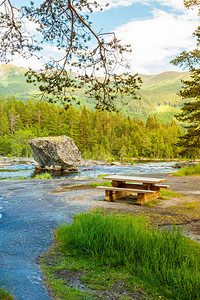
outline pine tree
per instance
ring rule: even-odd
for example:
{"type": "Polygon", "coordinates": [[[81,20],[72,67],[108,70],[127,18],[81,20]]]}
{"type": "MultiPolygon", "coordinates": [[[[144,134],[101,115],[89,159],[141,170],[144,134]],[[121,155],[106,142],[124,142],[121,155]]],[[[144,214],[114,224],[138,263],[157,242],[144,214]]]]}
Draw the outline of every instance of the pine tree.
{"type": "MultiPolygon", "coordinates": [[[[183,51],[177,58],[172,61],[173,64],[182,66],[184,65],[189,68],[191,80],[183,81],[184,86],[180,92],[180,94],[184,100],[189,100],[191,101],[184,103],[183,107],[181,108],[182,112],[177,117],[177,119],[187,124],[185,126],[187,130],[186,134],[181,137],[178,145],[184,147],[182,152],[190,156],[196,156],[200,154],[200,99],[200,52],[199,48],[200,42],[200,26],[198,26],[197,30],[192,34],[196,37],[197,41],[196,49],[189,52],[183,51]]],[[[188,1],[184,1],[185,6],[192,9],[196,5],[199,9],[199,16],[200,14],[200,6],[199,1],[190,0],[188,1]]]]}
{"type": "Polygon", "coordinates": [[[126,59],[124,57],[125,52],[131,52],[130,45],[122,45],[114,32],[103,32],[100,30],[95,31],[92,27],[92,23],[89,21],[91,13],[96,10],[102,10],[108,5],[101,2],[103,1],[90,1],[86,0],[78,1],[64,0],[38,1],[30,1],[30,5],[20,7],[20,4],[13,0],[0,1],[0,22],[1,26],[0,35],[0,53],[1,61],[8,62],[12,56],[16,54],[26,58],[34,55],[38,57],[37,53],[43,49],[44,44],[54,44],[60,54],[58,60],[56,55],[46,62],[39,72],[30,69],[27,73],[27,82],[35,84],[37,83],[41,93],[41,96],[46,98],[51,103],[62,103],[66,109],[72,102],[77,104],[81,101],[75,97],[78,89],[84,87],[85,93],[96,100],[96,108],[100,108],[110,110],[117,110],[116,101],[121,96],[122,103],[125,95],[134,99],[138,99],[136,92],[140,87],[142,81],[138,74],[132,75],[126,59]],[[35,24],[39,33],[32,38],[28,31],[24,20],[28,20],[35,24]],[[72,76],[68,70],[73,69],[81,75],[72,76]],[[103,75],[103,79],[98,77],[99,70],[103,75]],[[119,68],[123,70],[120,75],[116,73],[119,68]]]}

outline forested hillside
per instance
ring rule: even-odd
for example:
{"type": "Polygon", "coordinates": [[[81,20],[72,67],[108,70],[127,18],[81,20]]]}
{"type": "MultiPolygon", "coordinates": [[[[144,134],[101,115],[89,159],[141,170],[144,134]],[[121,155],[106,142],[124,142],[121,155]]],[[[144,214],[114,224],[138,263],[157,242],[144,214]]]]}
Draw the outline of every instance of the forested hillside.
{"type": "Polygon", "coordinates": [[[163,125],[156,117],[148,117],[146,122],[129,117],[124,117],[120,114],[88,110],[85,106],[80,109],[72,107],[66,111],[62,107],[47,103],[43,101],[27,100],[26,102],[9,97],[7,99],[3,97],[0,100],[0,155],[7,156],[31,156],[28,140],[35,137],[66,135],[71,137],[81,151],[84,158],[101,159],[120,159],[125,161],[135,157],[168,158],[179,157],[179,149],[175,144],[179,135],[183,133],[180,128],[174,121],[170,124],[163,125]]]}
{"type": "Polygon", "coordinates": [[[130,111],[136,117],[144,120],[150,115],[154,115],[164,122],[169,122],[173,120],[174,115],[180,112],[180,108],[185,101],[180,98],[177,94],[181,88],[182,84],[181,80],[189,80],[189,72],[165,72],[160,74],[154,75],[142,75],[143,83],[141,89],[138,93],[142,100],[135,102],[137,101],[132,100],[128,106],[124,108],[125,112],[130,114],[130,111]]]}
{"type": "Polygon", "coordinates": [[[18,99],[22,100],[26,100],[31,97],[34,97],[34,93],[38,93],[38,88],[32,84],[28,84],[24,75],[27,70],[24,68],[19,68],[15,66],[8,64],[0,64],[0,96],[3,95],[6,97],[12,95],[10,96],[14,96],[18,99]]]}
{"type": "MultiPolygon", "coordinates": [[[[134,100],[130,98],[128,99],[129,103],[128,105],[120,108],[121,113],[125,115],[146,121],[149,115],[156,116],[165,123],[173,121],[174,114],[178,114],[183,103],[183,101],[177,94],[181,86],[181,79],[189,79],[189,72],[166,72],[156,75],[142,75],[143,84],[138,93],[142,100],[134,100]]],[[[34,98],[38,98],[38,88],[32,84],[27,84],[24,76],[25,70],[24,68],[20,68],[10,65],[0,64],[0,95],[8,96],[13,95],[18,99],[26,101],[31,97],[34,98]]],[[[86,97],[83,90],[78,89],[75,93],[78,100],[80,100],[82,105],[86,105],[87,108],[92,109],[95,107],[94,100],[86,97]]]]}

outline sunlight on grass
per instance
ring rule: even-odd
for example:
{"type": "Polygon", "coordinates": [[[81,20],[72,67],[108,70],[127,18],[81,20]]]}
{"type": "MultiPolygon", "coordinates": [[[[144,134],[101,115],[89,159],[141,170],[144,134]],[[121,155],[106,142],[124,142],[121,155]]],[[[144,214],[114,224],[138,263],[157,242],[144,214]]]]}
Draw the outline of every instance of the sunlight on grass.
{"type": "Polygon", "coordinates": [[[196,175],[200,175],[200,163],[198,163],[198,164],[194,166],[181,168],[180,170],[175,173],[171,174],[174,176],[187,176],[196,175]]]}
{"type": "Polygon", "coordinates": [[[52,178],[51,174],[50,174],[46,172],[44,173],[42,173],[35,176],[34,179],[52,179],[52,178]]]}
{"type": "Polygon", "coordinates": [[[101,174],[96,177],[98,178],[102,178],[110,175],[108,174],[101,174]]]}
{"type": "Polygon", "coordinates": [[[156,106],[156,111],[157,113],[164,112],[171,112],[172,111],[172,107],[169,105],[159,105],[161,106],[156,106]]]}
{"type": "Polygon", "coordinates": [[[156,200],[154,200],[144,204],[142,205],[145,206],[154,207],[156,203],[160,203],[160,200],[158,199],[156,200]]]}
{"type": "Polygon", "coordinates": [[[166,190],[162,189],[160,191],[161,196],[160,199],[166,200],[172,197],[173,198],[182,198],[183,196],[182,197],[181,193],[174,192],[170,190],[166,190]]]}
{"type": "Polygon", "coordinates": [[[105,186],[110,187],[111,186],[111,182],[104,182],[98,183],[94,182],[96,183],[91,183],[89,184],[93,187],[101,186],[105,186]]]}
{"type": "Polygon", "coordinates": [[[199,207],[199,203],[195,202],[194,202],[192,203],[191,203],[187,205],[186,206],[187,209],[197,209],[199,207]]]}

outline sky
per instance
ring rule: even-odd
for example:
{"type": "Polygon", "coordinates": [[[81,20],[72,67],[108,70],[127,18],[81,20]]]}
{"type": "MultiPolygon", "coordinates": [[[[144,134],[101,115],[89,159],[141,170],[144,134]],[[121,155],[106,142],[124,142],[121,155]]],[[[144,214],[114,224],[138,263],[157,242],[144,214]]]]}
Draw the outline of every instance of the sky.
{"type": "MultiPolygon", "coordinates": [[[[180,71],[184,70],[170,64],[170,61],[178,55],[181,51],[185,50],[189,51],[195,48],[195,40],[192,34],[199,24],[199,19],[197,10],[186,9],[183,4],[183,0],[109,0],[109,6],[102,12],[96,11],[91,14],[90,19],[92,22],[92,28],[97,32],[106,32],[114,31],[123,44],[131,44],[132,49],[132,53],[126,56],[131,67],[131,73],[148,74],[156,74],[167,71],[180,71]]],[[[36,69],[40,67],[42,60],[40,62],[34,57],[26,61],[20,57],[15,57],[12,64],[25,67],[29,66],[36,69]]],[[[47,47],[46,55],[52,56],[57,53],[56,48],[47,47]]],[[[16,0],[15,3],[19,6],[25,4],[26,0],[16,0]]],[[[107,0],[99,0],[99,4],[106,4],[107,0]]]]}

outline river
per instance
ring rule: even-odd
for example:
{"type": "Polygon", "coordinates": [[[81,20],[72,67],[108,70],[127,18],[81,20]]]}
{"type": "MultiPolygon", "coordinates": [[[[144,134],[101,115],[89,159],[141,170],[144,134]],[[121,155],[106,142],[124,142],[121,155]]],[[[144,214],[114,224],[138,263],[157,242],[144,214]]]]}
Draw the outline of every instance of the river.
{"type": "MultiPolygon", "coordinates": [[[[111,165],[100,165],[83,167],[79,167],[79,173],[63,173],[58,176],[55,176],[55,178],[93,178],[97,177],[101,175],[112,174],[150,174],[171,173],[177,170],[172,167],[176,163],[172,161],[168,161],[156,162],[150,161],[148,162],[137,162],[133,165],[123,165],[119,166],[111,165]]],[[[14,162],[6,163],[0,163],[0,180],[12,180],[29,179],[33,178],[36,174],[35,169],[35,165],[31,163],[27,164],[27,163],[14,162]]]]}

